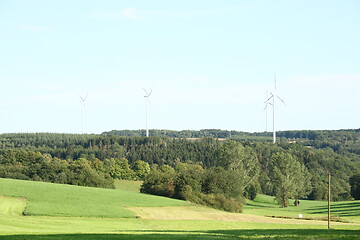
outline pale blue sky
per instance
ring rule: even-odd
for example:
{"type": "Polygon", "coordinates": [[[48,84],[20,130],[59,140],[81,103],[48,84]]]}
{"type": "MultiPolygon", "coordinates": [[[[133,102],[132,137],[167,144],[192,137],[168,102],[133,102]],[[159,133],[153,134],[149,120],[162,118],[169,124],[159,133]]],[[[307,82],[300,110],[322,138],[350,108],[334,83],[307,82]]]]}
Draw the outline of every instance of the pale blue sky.
{"type": "MultiPolygon", "coordinates": [[[[266,98],[266,89],[273,91],[273,76],[276,71],[279,95],[286,101],[286,106],[277,104],[277,130],[329,129],[360,128],[360,0],[330,1],[240,1],[231,0],[215,1],[204,0],[184,1],[113,1],[92,1],[0,0],[0,81],[1,85],[0,106],[1,115],[0,132],[56,132],[81,133],[81,109],[79,96],[87,93],[85,129],[86,133],[96,133],[116,129],[145,129],[145,102],[143,88],[152,89],[149,123],[149,128],[178,130],[213,128],[254,132],[265,131],[265,121],[264,102],[266,98]]],[[[272,112],[268,111],[268,131],[272,130],[272,112]]]]}

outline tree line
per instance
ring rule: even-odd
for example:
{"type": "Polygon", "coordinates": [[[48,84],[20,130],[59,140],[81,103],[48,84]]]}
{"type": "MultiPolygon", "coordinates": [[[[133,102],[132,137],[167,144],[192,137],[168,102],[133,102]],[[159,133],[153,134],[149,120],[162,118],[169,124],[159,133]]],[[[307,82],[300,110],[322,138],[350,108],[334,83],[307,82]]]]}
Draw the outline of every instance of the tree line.
{"type": "Polygon", "coordinates": [[[0,177],[27,180],[42,181],[56,183],[107,188],[114,188],[114,179],[137,180],[143,180],[146,175],[150,172],[150,168],[149,164],[140,160],[136,161],[130,166],[127,159],[123,158],[115,159],[113,158],[101,160],[94,158],[90,160],[80,156],[77,160],[66,160],[53,157],[48,153],[42,153],[35,151],[30,151],[18,149],[8,149],[1,152],[0,157],[0,177]]]}

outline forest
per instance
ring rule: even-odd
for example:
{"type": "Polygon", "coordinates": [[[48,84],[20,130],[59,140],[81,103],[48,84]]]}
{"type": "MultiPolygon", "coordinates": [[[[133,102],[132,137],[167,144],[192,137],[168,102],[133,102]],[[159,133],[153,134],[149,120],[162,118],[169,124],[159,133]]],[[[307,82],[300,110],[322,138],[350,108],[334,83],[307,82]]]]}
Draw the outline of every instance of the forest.
{"type": "Polygon", "coordinates": [[[330,172],[332,179],[332,201],[360,199],[360,130],[284,131],[278,133],[278,144],[271,144],[271,133],[250,133],[211,129],[196,131],[150,130],[151,137],[144,137],[145,130],[134,130],[112,131],[99,134],[20,133],[16,134],[0,134],[0,177],[78,185],[113,188],[115,179],[144,180],[141,192],[183,199],[232,211],[240,211],[245,198],[253,198],[258,192],[274,196],[281,206],[285,207],[292,203],[287,202],[288,198],[295,199],[295,204],[300,203],[299,199],[308,199],[323,200],[327,199],[327,176],[330,172]]]}

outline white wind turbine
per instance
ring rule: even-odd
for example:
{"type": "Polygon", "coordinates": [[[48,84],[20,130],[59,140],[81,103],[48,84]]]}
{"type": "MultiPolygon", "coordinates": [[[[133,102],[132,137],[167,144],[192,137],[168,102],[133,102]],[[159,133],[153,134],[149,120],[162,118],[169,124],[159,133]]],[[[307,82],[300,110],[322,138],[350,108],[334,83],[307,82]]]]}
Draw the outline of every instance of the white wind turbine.
{"type": "Polygon", "coordinates": [[[149,137],[148,120],[148,112],[149,98],[152,92],[152,88],[150,91],[151,92],[149,92],[143,88],[144,92],[145,90],[146,95],[144,96],[146,103],[146,137],[149,137]]]}
{"type": "Polygon", "coordinates": [[[81,107],[82,123],[82,134],[84,134],[84,130],[85,114],[85,102],[87,98],[88,94],[87,93],[85,97],[83,97],[79,95],[80,99],[81,107]]]}
{"type": "Polygon", "coordinates": [[[275,98],[277,98],[285,104],[285,102],[277,95],[276,88],[276,77],[274,72],[274,79],[275,87],[274,92],[270,93],[271,96],[268,98],[266,102],[270,102],[268,101],[272,100],[272,102],[271,104],[273,108],[273,142],[275,145],[276,141],[276,137],[275,120],[275,98]]]}
{"type": "Polygon", "coordinates": [[[266,117],[266,128],[265,132],[269,131],[268,130],[268,110],[267,112],[268,105],[271,105],[272,107],[272,103],[270,101],[268,94],[268,90],[266,90],[266,99],[264,103],[265,103],[265,107],[264,109],[266,117]]]}

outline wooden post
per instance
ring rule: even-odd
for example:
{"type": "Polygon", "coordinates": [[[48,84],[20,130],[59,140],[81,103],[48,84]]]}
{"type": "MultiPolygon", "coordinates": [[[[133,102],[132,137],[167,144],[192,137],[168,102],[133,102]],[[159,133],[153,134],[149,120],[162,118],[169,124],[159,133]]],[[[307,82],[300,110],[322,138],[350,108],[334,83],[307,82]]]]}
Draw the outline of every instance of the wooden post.
{"type": "Polygon", "coordinates": [[[329,171],[328,178],[328,229],[330,229],[330,206],[331,192],[330,177],[330,173],[329,171]]]}

